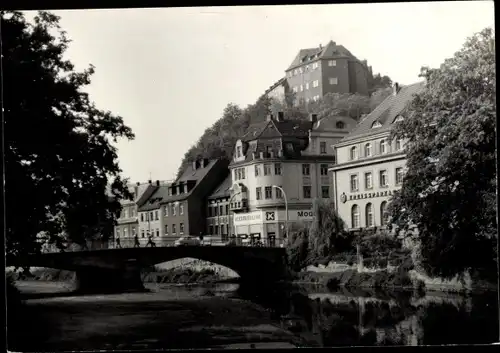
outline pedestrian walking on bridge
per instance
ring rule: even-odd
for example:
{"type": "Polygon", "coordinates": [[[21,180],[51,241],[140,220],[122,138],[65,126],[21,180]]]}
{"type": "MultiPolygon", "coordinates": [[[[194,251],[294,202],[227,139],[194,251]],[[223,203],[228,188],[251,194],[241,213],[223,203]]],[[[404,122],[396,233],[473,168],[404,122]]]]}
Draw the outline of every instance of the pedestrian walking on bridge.
{"type": "Polygon", "coordinates": [[[156,245],[154,241],[153,242],[153,237],[151,234],[148,239],[148,243],[146,245],[147,248],[150,244],[151,246],[152,247],[156,247],[156,245]]]}
{"type": "Polygon", "coordinates": [[[135,235],[134,240],[134,248],[136,247],[140,247],[140,244],[139,239],[137,235],[135,235]]]}

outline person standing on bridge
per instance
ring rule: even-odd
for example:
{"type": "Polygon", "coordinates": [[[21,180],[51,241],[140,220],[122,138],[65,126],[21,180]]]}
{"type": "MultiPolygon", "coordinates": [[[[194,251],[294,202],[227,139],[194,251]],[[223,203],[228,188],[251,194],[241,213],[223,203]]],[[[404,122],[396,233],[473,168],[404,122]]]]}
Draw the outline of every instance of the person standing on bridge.
{"type": "Polygon", "coordinates": [[[115,239],[116,248],[122,248],[120,239],[121,238],[117,237],[115,239]]]}
{"type": "Polygon", "coordinates": [[[146,245],[146,247],[150,245],[152,246],[150,247],[155,247],[156,245],[154,241],[153,240],[153,236],[151,235],[149,235],[148,242],[146,245]]]}
{"type": "Polygon", "coordinates": [[[134,238],[134,248],[136,247],[140,247],[140,244],[139,239],[137,233],[134,238]]]}

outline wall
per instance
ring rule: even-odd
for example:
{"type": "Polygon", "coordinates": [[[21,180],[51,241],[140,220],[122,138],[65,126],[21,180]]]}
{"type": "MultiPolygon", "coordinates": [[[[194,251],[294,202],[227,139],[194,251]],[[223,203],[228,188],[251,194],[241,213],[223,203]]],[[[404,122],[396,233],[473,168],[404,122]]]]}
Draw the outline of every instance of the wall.
{"type": "MultiPolygon", "coordinates": [[[[323,96],[322,77],[321,64],[320,60],[309,62],[301,66],[303,70],[302,74],[298,73],[290,78],[287,71],[287,83],[290,91],[293,91],[293,87],[298,87],[299,89],[296,95],[296,99],[312,99],[315,95],[323,96]],[[312,69],[312,64],[315,62],[319,63],[319,67],[313,70],[312,69]],[[318,87],[313,87],[313,81],[317,80],[319,81],[318,87]],[[306,89],[306,83],[309,83],[309,89],[306,89]],[[303,87],[303,91],[300,91],[300,85],[304,86],[303,87]],[[309,70],[305,70],[305,66],[309,66],[309,70]]],[[[298,66],[296,69],[299,70],[298,66]]]]}
{"type": "Polygon", "coordinates": [[[322,87],[323,95],[326,95],[328,93],[350,93],[350,88],[349,67],[347,58],[338,58],[336,59],[329,59],[323,60],[321,67],[322,73],[321,72],[322,80],[322,87]],[[337,77],[338,81],[337,85],[331,85],[329,81],[329,77],[337,77]],[[336,60],[336,66],[328,66],[328,60],[336,60]]]}
{"type": "Polygon", "coordinates": [[[161,241],[162,230],[163,228],[162,215],[162,211],[161,207],[156,209],[142,212],[139,213],[139,228],[138,235],[139,241],[142,246],[146,245],[149,239],[148,236],[148,231],[150,231],[153,238],[152,240],[157,243],[157,242],[161,241]],[[143,218],[141,220],[141,214],[143,214],[143,218]]]}
{"type": "Polygon", "coordinates": [[[405,160],[403,156],[395,160],[368,165],[360,164],[347,169],[337,170],[334,175],[337,187],[337,198],[336,203],[338,206],[338,211],[341,218],[345,221],[348,228],[352,228],[351,213],[351,209],[354,204],[358,205],[359,209],[360,225],[363,228],[366,224],[365,206],[369,203],[373,203],[374,219],[374,226],[381,226],[381,211],[380,206],[383,201],[389,202],[391,196],[385,194],[399,189],[401,186],[395,184],[395,170],[396,168],[405,166],[405,160]],[[379,178],[379,171],[384,169],[388,170],[388,187],[380,187],[379,178]],[[351,192],[350,185],[350,175],[357,174],[359,182],[359,191],[355,192],[351,192]],[[365,189],[364,172],[372,172],[372,189],[365,189]],[[367,197],[363,196],[372,193],[383,193],[383,196],[367,197]],[[344,192],[347,198],[346,202],[342,202],[340,198],[344,192]],[[356,197],[362,195],[362,199],[350,199],[351,197],[356,197]]]}
{"type": "Polygon", "coordinates": [[[173,242],[177,238],[185,234],[189,234],[189,227],[188,223],[189,217],[189,204],[186,200],[182,200],[177,202],[179,203],[172,202],[162,205],[163,213],[163,227],[162,232],[166,238],[166,242],[169,243],[173,242]],[[181,223],[184,224],[184,230],[183,234],[180,233],[181,223]],[[165,233],[165,228],[166,224],[168,227],[168,233],[165,233]],[[166,208],[168,209],[168,213],[164,213],[166,208]],[[175,224],[175,234],[173,231],[173,227],[175,224]],[[173,213],[175,207],[175,215],[173,213]]]}

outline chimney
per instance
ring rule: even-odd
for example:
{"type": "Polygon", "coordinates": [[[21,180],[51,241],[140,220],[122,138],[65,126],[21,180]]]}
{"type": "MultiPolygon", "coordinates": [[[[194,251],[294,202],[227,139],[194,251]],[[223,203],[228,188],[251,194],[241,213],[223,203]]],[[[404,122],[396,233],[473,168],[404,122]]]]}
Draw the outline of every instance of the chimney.
{"type": "Polygon", "coordinates": [[[138,182],[137,181],[136,186],[140,186],[140,182],[138,182]]]}
{"type": "Polygon", "coordinates": [[[317,121],[317,114],[311,113],[313,114],[310,114],[309,120],[314,123],[315,122],[317,121]]]}
{"type": "Polygon", "coordinates": [[[268,114],[266,120],[269,121],[273,120],[273,114],[268,114]]]}
{"type": "Polygon", "coordinates": [[[207,167],[209,163],[209,159],[205,158],[203,160],[203,167],[207,167]]]}
{"type": "Polygon", "coordinates": [[[399,92],[400,88],[398,83],[396,81],[393,86],[393,94],[395,95],[399,92]]]}
{"type": "MultiPolygon", "coordinates": [[[[134,193],[133,198],[136,199],[137,199],[138,195],[138,190],[139,188],[137,184],[136,186],[134,188],[134,193]]],[[[136,183],[138,184],[140,183],[136,183]]]]}
{"type": "Polygon", "coordinates": [[[284,113],[283,111],[279,111],[277,115],[277,120],[280,122],[284,121],[284,113]]]}
{"type": "Polygon", "coordinates": [[[152,180],[148,180],[148,183],[151,184],[152,184],[152,180]]]}
{"type": "Polygon", "coordinates": [[[322,44],[319,44],[319,49],[322,49],[322,44]]]}
{"type": "Polygon", "coordinates": [[[156,180],[156,186],[160,186],[160,181],[158,180],[156,180]]]}
{"type": "Polygon", "coordinates": [[[195,170],[197,169],[197,162],[195,159],[192,163],[192,169],[195,170]]]}

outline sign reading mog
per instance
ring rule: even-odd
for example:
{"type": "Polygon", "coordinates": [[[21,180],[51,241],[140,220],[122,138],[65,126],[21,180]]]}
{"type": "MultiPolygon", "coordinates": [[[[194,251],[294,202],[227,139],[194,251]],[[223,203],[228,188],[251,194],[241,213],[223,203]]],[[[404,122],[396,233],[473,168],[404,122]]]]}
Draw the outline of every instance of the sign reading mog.
{"type": "MultiPolygon", "coordinates": [[[[286,213],[283,209],[278,211],[266,211],[262,212],[260,211],[243,214],[239,214],[234,216],[234,225],[258,224],[267,223],[282,222],[286,220],[286,213]]],[[[314,214],[312,210],[289,210],[289,221],[309,221],[314,219],[314,214]]]]}

